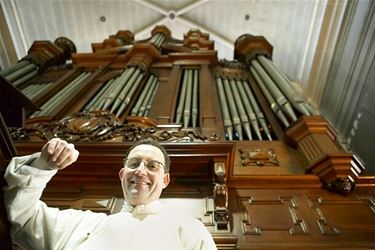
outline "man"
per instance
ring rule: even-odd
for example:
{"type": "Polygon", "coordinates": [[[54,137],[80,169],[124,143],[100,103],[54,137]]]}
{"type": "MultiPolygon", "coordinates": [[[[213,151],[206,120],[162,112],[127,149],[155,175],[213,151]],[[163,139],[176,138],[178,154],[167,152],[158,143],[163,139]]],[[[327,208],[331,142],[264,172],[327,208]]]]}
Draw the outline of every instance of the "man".
{"type": "Polygon", "coordinates": [[[213,239],[202,223],[196,219],[169,211],[160,203],[159,198],[163,189],[168,185],[170,180],[169,171],[170,160],[164,148],[157,144],[139,144],[129,150],[124,160],[124,166],[119,172],[120,178],[125,200],[124,206],[120,213],[111,215],[71,209],[63,210],[48,207],[40,199],[41,195],[46,184],[58,170],[62,170],[76,161],[79,154],[73,145],[56,138],[46,143],[41,152],[28,156],[13,158],[6,171],[5,178],[8,185],[4,188],[5,204],[8,213],[8,217],[12,224],[11,233],[13,240],[26,249],[67,249],[71,250],[82,249],[164,249],[216,249],[213,239]]]}

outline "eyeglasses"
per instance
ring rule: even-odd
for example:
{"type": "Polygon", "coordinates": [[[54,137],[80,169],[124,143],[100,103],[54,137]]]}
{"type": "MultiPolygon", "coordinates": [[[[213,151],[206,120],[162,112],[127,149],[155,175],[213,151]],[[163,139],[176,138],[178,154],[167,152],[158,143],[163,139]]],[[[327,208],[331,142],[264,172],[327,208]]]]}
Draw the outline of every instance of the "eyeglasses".
{"type": "Polygon", "coordinates": [[[160,161],[152,160],[148,161],[133,157],[134,158],[124,159],[125,166],[131,169],[135,169],[139,167],[142,162],[144,162],[144,164],[147,170],[154,173],[159,171],[159,169],[163,168],[164,170],[164,166],[163,163],[159,162],[160,161]]]}

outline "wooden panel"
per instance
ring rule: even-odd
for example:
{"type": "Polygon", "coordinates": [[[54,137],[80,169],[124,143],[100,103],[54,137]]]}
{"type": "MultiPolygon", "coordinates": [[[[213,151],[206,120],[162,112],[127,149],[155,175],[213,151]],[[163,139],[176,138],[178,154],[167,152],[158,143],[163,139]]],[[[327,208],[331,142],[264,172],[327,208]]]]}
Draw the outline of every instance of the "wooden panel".
{"type": "Polygon", "coordinates": [[[229,207],[233,217],[233,232],[239,236],[238,245],[240,249],[288,249],[318,249],[333,248],[340,249],[348,247],[359,248],[375,248],[375,240],[373,236],[375,232],[375,208],[374,191],[370,194],[366,191],[358,190],[351,195],[341,196],[322,190],[273,189],[269,190],[253,189],[230,190],[230,195],[232,202],[229,207]]]}

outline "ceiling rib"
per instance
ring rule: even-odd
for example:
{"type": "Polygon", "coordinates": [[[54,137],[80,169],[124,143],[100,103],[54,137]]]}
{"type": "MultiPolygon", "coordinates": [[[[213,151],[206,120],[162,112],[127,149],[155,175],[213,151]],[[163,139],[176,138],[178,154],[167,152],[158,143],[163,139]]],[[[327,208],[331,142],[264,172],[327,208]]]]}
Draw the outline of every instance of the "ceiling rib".
{"type": "Polygon", "coordinates": [[[148,2],[144,0],[134,0],[134,2],[136,2],[144,6],[161,14],[166,16],[168,15],[168,11],[161,7],[150,2],[148,2]]]}
{"type": "Polygon", "coordinates": [[[179,10],[176,11],[176,16],[179,16],[185,14],[185,13],[190,11],[208,2],[213,1],[211,0],[202,0],[200,1],[194,2],[184,7],[179,10]]]}

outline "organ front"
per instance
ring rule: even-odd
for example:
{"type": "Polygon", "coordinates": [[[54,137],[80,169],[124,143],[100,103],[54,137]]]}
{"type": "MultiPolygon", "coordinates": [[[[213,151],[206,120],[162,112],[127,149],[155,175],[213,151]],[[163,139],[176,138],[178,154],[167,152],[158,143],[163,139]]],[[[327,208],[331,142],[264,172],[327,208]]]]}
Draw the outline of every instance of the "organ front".
{"type": "MultiPolygon", "coordinates": [[[[47,140],[57,137],[74,143],[81,154],[77,163],[56,175],[48,185],[42,198],[48,205],[63,208],[89,209],[97,212],[116,213],[121,207],[122,193],[117,173],[122,166],[123,153],[134,143],[141,140],[156,140],[165,146],[171,157],[171,183],[162,196],[162,201],[185,211],[200,219],[212,234],[219,249],[307,249],[326,248],[341,249],[350,246],[369,249],[375,246],[373,238],[375,230],[375,176],[363,174],[365,167],[356,156],[344,150],[337,140],[334,129],[306,100],[287,76],[272,60],[272,46],[264,37],[245,34],[239,37],[234,44],[234,60],[219,59],[209,35],[198,30],[191,30],[179,41],[166,26],[156,26],[146,40],[135,40],[132,31],[122,30],[100,42],[92,44],[92,53],[79,53],[68,38],[60,37],[53,41],[35,41],[24,58],[15,65],[0,72],[2,88],[12,88],[21,97],[31,103],[23,114],[25,118],[18,112],[7,112],[8,101],[3,105],[2,112],[5,120],[25,120],[17,126],[6,124],[20,156],[38,151],[47,140]]],[[[15,97],[11,94],[7,100],[15,97]]]]}

